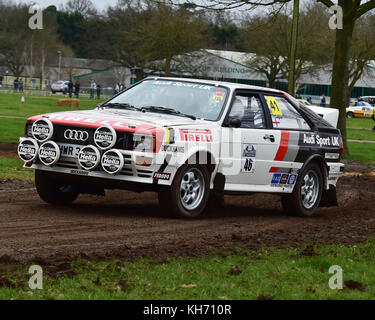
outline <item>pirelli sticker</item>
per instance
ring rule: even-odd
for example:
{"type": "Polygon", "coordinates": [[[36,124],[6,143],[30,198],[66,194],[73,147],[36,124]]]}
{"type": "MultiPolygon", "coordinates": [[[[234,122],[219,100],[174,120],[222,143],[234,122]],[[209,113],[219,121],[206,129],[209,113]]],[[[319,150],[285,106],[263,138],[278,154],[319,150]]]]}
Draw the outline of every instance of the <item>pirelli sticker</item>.
{"type": "Polygon", "coordinates": [[[267,102],[273,116],[283,116],[282,110],[279,105],[276,99],[276,97],[266,96],[265,97],[265,98],[267,102]]]}

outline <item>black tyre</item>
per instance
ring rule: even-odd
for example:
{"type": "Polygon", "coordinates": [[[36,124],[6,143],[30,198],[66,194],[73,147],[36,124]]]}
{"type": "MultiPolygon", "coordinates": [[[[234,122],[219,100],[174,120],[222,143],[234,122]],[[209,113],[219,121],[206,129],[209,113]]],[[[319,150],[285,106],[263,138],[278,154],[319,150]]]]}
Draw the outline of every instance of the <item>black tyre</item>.
{"type": "Polygon", "coordinates": [[[354,118],[354,116],[353,112],[348,112],[347,115],[348,118],[354,118]]]}
{"type": "Polygon", "coordinates": [[[307,165],[298,179],[292,194],[282,196],[282,204],[285,212],[288,214],[306,217],[312,216],[315,211],[318,207],[320,203],[322,195],[323,189],[323,177],[322,172],[319,166],[314,162],[307,165]]]}
{"type": "Polygon", "coordinates": [[[52,91],[52,94],[56,94],[56,91],[52,91]]]}
{"type": "Polygon", "coordinates": [[[206,167],[198,165],[183,165],[178,171],[170,188],[159,192],[159,203],[164,210],[172,211],[173,215],[180,218],[196,218],[202,215],[207,205],[209,194],[209,183],[210,175],[208,170],[206,167]]]}
{"type": "Polygon", "coordinates": [[[65,205],[73,203],[79,195],[74,186],[75,185],[65,183],[60,181],[47,172],[38,170],[36,170],[35,175],[35,183],[37,191],[41,199],[46,202],[51,204],[58,205],[65,205]]]}

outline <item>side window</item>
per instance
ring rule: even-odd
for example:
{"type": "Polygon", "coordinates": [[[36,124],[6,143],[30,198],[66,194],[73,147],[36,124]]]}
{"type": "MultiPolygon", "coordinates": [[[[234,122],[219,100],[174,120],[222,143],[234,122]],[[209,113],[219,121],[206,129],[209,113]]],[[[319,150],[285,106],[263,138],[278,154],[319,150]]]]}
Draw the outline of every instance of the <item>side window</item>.
{"type": "Polygon", "coordinates": [[[308,130],[312,129],[304,119],[297,111],[284,97],[272,96],[264,96],[271,114],[274,129],[287,129],[308,130]]]}
{"type": "Polygon", "coordinates": [[[229,114],[229,118],[235,118],[240,119],[242,123],[241,128],[266,128],[266,124],[264,112],[259,96],[252,94],[246,94],[238,93],[235,97],[229,114]]]}

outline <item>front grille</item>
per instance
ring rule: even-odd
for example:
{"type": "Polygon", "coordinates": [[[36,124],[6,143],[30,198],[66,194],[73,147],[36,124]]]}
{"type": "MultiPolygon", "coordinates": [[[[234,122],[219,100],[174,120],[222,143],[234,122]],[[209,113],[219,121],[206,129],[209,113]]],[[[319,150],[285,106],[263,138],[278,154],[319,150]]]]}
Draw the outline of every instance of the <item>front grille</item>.
{"type": "MultiPolygon", "coordinates": [[[[54,132],[52,140],[58,143],[71,144],[86,146],[87,145],[95,145],[94,138],[94,134],[97,128],[89,128],[74,126],[70,126],[54,124],[54,132]],[[88,140],[84,141],[66,139],[64,136],[65,131],[69,129],[74,130],[85,131],[89,133],[89,137],[88,140]]],[[[117,149],[127,150],[131,150],[133,143],[133,136],[131,133],[119,131],[116,131],[117,135],[117,140],[116,145],[113,147],[117,149]]]]}

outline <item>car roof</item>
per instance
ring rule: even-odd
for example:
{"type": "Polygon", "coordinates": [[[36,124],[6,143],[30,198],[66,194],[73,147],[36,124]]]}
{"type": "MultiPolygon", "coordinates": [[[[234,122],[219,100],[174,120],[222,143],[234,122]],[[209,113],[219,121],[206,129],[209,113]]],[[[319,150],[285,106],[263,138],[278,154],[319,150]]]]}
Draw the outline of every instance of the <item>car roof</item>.
{"type": "Polygon", "coordinates": [[[186,78],[163,77],[151,76],[149,76],[144,80],[148,79],[169,80],[176,81],[180,81],[193,82],[212,85],[214,86],[218,85],[219,86],[224,86],[229,88],[233,90],[238,89],[258,90],[271,92],[274,93],[281,93],[281,91],[280,90],[264,87],[251,85],[236,83],[223,81],[209,80],[204,79],[186,78]]]}

